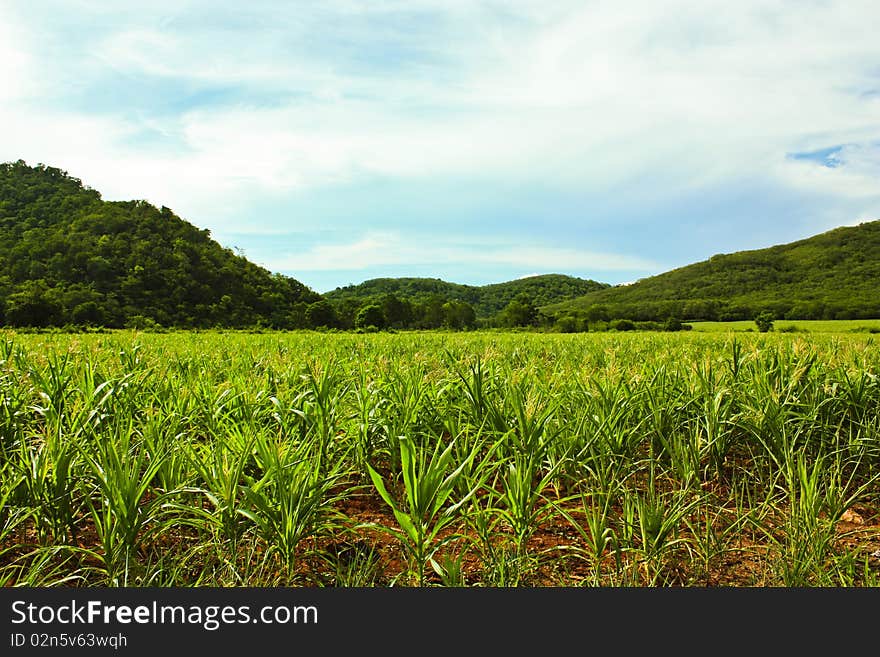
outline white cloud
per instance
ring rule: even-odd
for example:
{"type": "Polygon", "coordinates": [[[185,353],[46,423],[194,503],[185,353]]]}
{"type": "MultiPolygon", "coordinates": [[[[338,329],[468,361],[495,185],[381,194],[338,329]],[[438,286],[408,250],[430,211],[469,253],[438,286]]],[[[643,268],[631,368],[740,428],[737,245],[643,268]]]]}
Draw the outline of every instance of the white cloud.
{"type": "MultiPolygon", "coordinates": [[[[247,3],[149,3],[117,10],[105,3],[79,2],[80,23],[96,22],[95,34],[62,57],[42,47],[38,34],[40,11],[0,15],[0,159],[24,158],[63,166],[111,198],[146,198],[203,225],[208,218],[228,229],[252,199],[262,194],[329,187],[376,176],[396,180],[453,178],[485,180],[653,200],[684,197],[689,192],[744,177],[763,178],[787,190],[822,193],[863,214],[880,211],[876,193],[878,102],[862,92],[880,86],[880,41],[876,35],[880,9],[875,1],[791,3],[762,0],[695,2],[677,1],[472,3],[408,2],[247,3]],[[104,112],[66,109],[55,93],[60,81],[80,76],[96,85],[125,76],[194,85],[227,85],[241,94],[232,102],[182,109],[155,117],[137,105],[104,112]],[[786,158],[786,153],[842,143],[869,144],[834,170],[786,158]],[[130,137],[147,128],[163,134],[174,147],[143,150],[131,145],[130,137]]],[[[374,261],[370,243],[332,248],[356,250],[306,253],[298,267],[347,256],[349,263],[374,261]]],[[[492,256],[542,266],[552,254],[537,248],[518,252],[511,247],[492,256]]],[[[578,261],[580,251],[552,250],[557,269],[578,261]]],[[[397,258],[411,258],[410,247],[397,246],[397,258]]],[[[58,2],[51,10],[63,14],[66,5],[58,2]]]]}
{"type": "Polygon", "coordinates": [[[301,253],[294,253],[263,264],[273,270],[305,272],[316,271],[359,270],[380,266],[450,265],[465,264],[470,266],[497,265],[542,270],[548,272],[571,271],[653,271],[658,269],[658,264],[636,257],[618,254],[592,252],[572,248],[548,246],[525,246],[483,241],[469,244],[451,243],[442,239],[426,237],[407,239],[392,233],[370,233],[353,242],[329,245],[319,245],[301,253]]]}

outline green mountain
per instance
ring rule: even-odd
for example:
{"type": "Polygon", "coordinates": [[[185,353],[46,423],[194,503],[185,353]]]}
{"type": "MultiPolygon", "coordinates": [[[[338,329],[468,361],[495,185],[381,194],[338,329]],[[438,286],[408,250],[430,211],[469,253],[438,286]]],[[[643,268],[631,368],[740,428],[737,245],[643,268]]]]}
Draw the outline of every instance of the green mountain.
{"type": "Polygon", "coordinates": [[[763,249],[716,255],[707,260],[644,279],[630,285],[612,287],[565,302],[548,305],[541,310],[556,317],[580,316],[590,320],[621,318],[636,320],[661,320],[672,317],[688,320],[732,320],[753,319],[758,312],[769,311],[777,318],[796,319],[859,319],[880,317],[880,220],[854,226],[838,228],[807,239],[763,249]]]}
{"type": "Polygon", "coordinates": [[[536,305],[545,305],[577,297],[609,286],[606,284],[559,274],[533,276],[506,282],[481,286],[462,285],[432,278],[380,278],[368,280],[360,284],[338,288],[325,294],[325,298],[342,308],[356,304],[360,306],[370,303],[381,303],[384,297],[391,295],[411,303],[422,304],[435,300],[464,302],[472,306],[478,318],[488,318],[504,310],[512,300],[524,294],[536,305]]]}
{"type": "Polygon", "coordinates": [[[99,194],[59,169],[41,165],[32,167],[20,161],[0,164],[0,322],[11,326],[98,325],[113,327],[156,324],[179,327],[221,326],[234,327],[261,325],[283,328],[307,326],[308,305],[319,301],[320,296],[296,280],[267,271],[214,242],[208,233],[181,219],[165,206],[159,209],[144,201],[107,202],[99,194]]]}

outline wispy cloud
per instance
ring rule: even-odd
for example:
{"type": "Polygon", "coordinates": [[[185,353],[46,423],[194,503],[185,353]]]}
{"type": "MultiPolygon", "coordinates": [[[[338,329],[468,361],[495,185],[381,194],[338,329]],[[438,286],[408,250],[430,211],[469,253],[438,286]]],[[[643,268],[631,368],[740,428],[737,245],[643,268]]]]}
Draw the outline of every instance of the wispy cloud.
{"type": "Polygon", "coordinates": [[[441,239],[423,237],[409,241],[399,235],[387,233],[371,233],[351,242],[329,245],[318,245],[299,253],[293,253],[267,263],[273,270],[292,271],[361,270],[373,267],[395,265],[405,266],[424,265],[497,265],[549,272],[561,270],[576,271],[586,270],[611,271],[650,271],[657,268],[658,264],[638,257],[553,246],[522,246],[500,243],[450,243],[441,239]]]}
{"type": "MultiPolygon", "coordinates": [[[[373,263],[384,248],[383,264],[402,264],[416,256],[459,262],[512,262],[561,269],[590,262],[593,269],[642,271],[647,261],[666,261],[644,227],[663,223],[673,232],[682,206],[711,209],[698,231],[708,240],[721,238],[720,223],[740,225],[739,236],[759,234],[772,222],[756,215],[768,195],[788,202],[791,223],[772,235],[795,238],[848,218],[880,216],[878,90],[878,4],[867,0],[812,2],[641,0],[626,3],[547,0],[511,3],[432,0],[321,3],[168,1],[144,3],[63,2],[7,2],[0,10],[0,160],[24,158],[64,167],[111,198],[148,198],[203,226],[241,232],[316,226],[328,240],[282,262],[287,270],[373,263]],[[379,216],[378,209],[409,188],[425,189],[425,208],[443,204],[457,181],[483,186],[485,199],[427,227],[442,235],[442,220],[462,226],[495,199],[511,195],[590,199],[590,206],[561,202],[516,220],[499,211],[476,222],[470,237],[529,235],[550,246],[445,247],[419,250],[407,228],[413,216],[379,216]],[[348,209],[331,215],[311,199],[320,193],[346,197],[348,209]],[[363,241],[352,241],[352,218],[362,215],[370,201],[369,225],[359,226],[363,241]],[[581,225],[615,238],[598,248],[581,225]],[[376,248],[369,241],[384,233],[408,237],[376,248]],[[707,199],[732,195],[742,200],[718,210],[707,199]],[[644,260],[601,255],[605,251],[642,252],[644,260]],[[392,193],[365,197],[361,191],[373,184],[392,193]],[[254,205],[276,204],[255,218],[254,205]],[[832,160],[790,154],[825,154],[832,160]]],[[[694,230],[679,239],[699,257],[694,230]]]]}

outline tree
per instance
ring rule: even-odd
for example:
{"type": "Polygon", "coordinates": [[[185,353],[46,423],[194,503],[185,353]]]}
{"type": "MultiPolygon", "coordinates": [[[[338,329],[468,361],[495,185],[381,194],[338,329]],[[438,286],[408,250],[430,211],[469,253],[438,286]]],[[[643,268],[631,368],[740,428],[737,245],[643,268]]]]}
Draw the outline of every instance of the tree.
{"type": "Polygon", "coordinates": [[[635,324],[632,320],[626,319],[622,319],[613,320],[609,324],[609,328],[613,330],[622,331],[631,331],[637,328],[635,324]]]}
{"type": "Polygon", "coordinates": [[[576,317],[569,314],[570,315],[565,315],[556,320],[554,329],[562,333],[573,333],[578,331],[578,321],[576,317]]]}
{"type": "Polygon", "coordinates": [[[71,318],[74,323],[81,325],[90,325],[94,326],[102,324],[104,319],[102,310],[96,301],[87,301],[76,306],[71,312],[71,318]]]}
{"type": "Polygon", "coordinates": [[[418,311],[413,313],[418,317],[418,326],[422,328],[433,329],[438,328],[443,324],[445,314],[443,308],[445,302],[442,296],[433,293],[418,306],[418,311]]]}
{"type": "Polygon", "coordinates": [[[610,313],[608,307],[604,305],[593,304],[586,310],[586,319],[590,322],[608,321],[610,318],[610,313]]]}
{"type": "Polygon", "coordinates": [[[443,323],[448,328],[459,330],[473,327],[476,321],[476,314],[472,306],[466,302],[458,300],[451,300],[442,306],[445,317],[443,323]]]}
{"type": "Polygon", "coordinates": [[[525,293],[520,293],[508,304],[502,314],[502,322],[507,326],[513,326],[513,327],[534,325],[537,320],[537,310],[531,298],[525,293]]]}
{"type": "Polygon", "coordinates": [[[388,326],[396,328],[405,328],[412,322],[412,306],[408,300],[402,300],[393,294],[386,294],[382,299],[381,308],[386,322],[388,326]]]}
{"type": "Polygon", "coordinates": [[[768,311],[763,311],[756,316],[754,320],[757,327],[760,332],[767,332],[773,330],[774,315],[768,311]]]}
{"type": "Polygon", "coordinates": [[[309,305],[306,310],[306,319],[310,327],[314,328],[323,327],[330,328],[336,326],[336,314],[332,305],[327,300],[320,300],[309,305]]]}
{"type": "Polygon", "coordinates": [[[371,304],[361,308],[358,312],[356,317],[355,324],[357,328],[361,328],[374,327],[380,329],[385,328],[386,324],[386,319],[381,306],[377,304],[371,304]]]}
{"type": "Polygon", "coordinates": [[[6,300],[5,309],[5,319],[11,326],[32,326],[41,327],[50,326],[59,322],[62,310],[54,295],[43,280],[26,281],[19,287],[18,291],[9,295],[6,300]]]}

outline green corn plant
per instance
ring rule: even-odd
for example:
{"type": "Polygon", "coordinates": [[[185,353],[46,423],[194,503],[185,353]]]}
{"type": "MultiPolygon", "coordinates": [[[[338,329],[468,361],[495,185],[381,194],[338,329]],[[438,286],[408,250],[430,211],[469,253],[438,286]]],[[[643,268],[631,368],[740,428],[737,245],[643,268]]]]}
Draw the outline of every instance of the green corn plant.
{"type": "Polygon", "coordinates": [[[130,442],[135,432],[129,417],[128,423],[117,426],[112,434],[96,436],[94,440],[80,446],[81,457],[87,466],[94,490],[85,490],[87,503],[100,544],[100,550],[85,550],[99,562],[107,584],[113,586],[126,586],[132,583],[132,577],[137,574],[137,551],[146,534],[160,531],[163,527],[163,504],[169,494],[157,490],[153,485],[163,460],[161,455],[150,458],[140,445],[130,442]]]}
{"type": "MultiPolygon", "coordinates": [[[[7,373],[0,375],[0,458],[9,459],[17,447],[19,442],[23,440],[24,429],[27,423],[26,418],[31,399],[30,392],[27,386],[17,376],[7,373]]],[[[5,361],[0,361],[0,368],[4,366],[5,361]]]]}
{"type": "Polygon", "coordinates": [[[613,525],[612,510],[609,497],[601,494],[595,495],[580,494],[583,522],[578,521],[572,514],[560,505],[557,511],[572,525],[584,546],[574,548],[576,553],[585,557],[591,566],[591,583],[597,586],[602,584],[603,578],[603,563],[607,554],[613,549],[617,540],[613,525]]]}
{"type": "Polygon", "coordinates": [[[844,512],[867,492],[873,490],[880,474],[860,483],[856,482],[852,474],[844,476],[844,465],[839,459],[831,457],[819,457],[810,464],[806,456],[799,453],[786,474],[787,508],[781,539],[769,531],[768,536],[776,545],[779,553],[778,570],[785,586],[803,586],[813,584],[824,584],[829,564],[833,562],[835,541],[840,538],[836,529],[836,524],[844,512]]]}
{"type": "MultiPolygon", "coordinates": [[[[514,587],[519,585],[524,574],[523,565],[517,557],[516,550],[507,539],[507,524],[498,502],[500,494],[493,485],[480,490],[481,495],[472,497],[463,516],[463,521],[466,528],[465,541],[477,551],[482,564],[482,582],[489,586],[514,587]]],[[[499,473],[497,471],[506,461],[500,460],[490,466],[492,472],[491,476],[497,479],[499,473]]]]}
{"type": "Polygon", "coordinates": [[[343,380],[339,367],[334,360],[319,371],[316,366],[312,366],[301,377],[305,384],[305,388],[296,398],[293,403],[294,411],[304,421],[313,440],[316,440],[320,450],[319,461],[324,467],[329,464],[329,452],[336,437],[341,414],[340,407],[350,388],[349,384],[343,380]]]}
{"type": "Polygon", "coordinates": [[[15,561],[0,567],[0,586],[54,587],[73,586],[88,582],[80,567],[78,555],[68,546],[41,546],[33,549],[15,561]]]}
{"type": "MultiPolygon", "coordinates": [[[[12,503],[12,499],[23,480],[25,475],[15,473],[10,463],[0,463],[0,563],[6,562],[4,555],[15,551],[16,547],[15,535],[18,530],[37,510],[12,503]]],[[[0,573],[4,570],[0,566],[0,573]]]]}
{"type": "Polygon", "coordinates": [[[636,523],[634,529],[638,542],[636,548],[641,556],[648,584],[655,585],[660,577],[664,557],[677,546],[688,541],[687,537],[680,535],[679,531],[688,515],[701,504],[703,496],[688,489],[679,488],[668,492],[658,492],[654,471],[654,463],[650,462],[649,479],[644,493],[635,493],[632,504],[636,523]]]}
{"type": "Polygon", "coordinates": [[[494,372],[486,372],[486,366],[478,356],[466,369],[459,365],[457,358],[447,349],[445,355],[447,361],[461,383],[462,396],[472,420],[474,427],[486,427],[500,435],[505,433],[509,428],[504,411],[495,399],[498,375],[494,372]]]}
{"type": "Polygon", "coordinates": [[[333,488],[346,474],[342,459],[326,465],[321,463],[322,447],[313,445],[286,442],[260,432],[254,440],[255,457],[263,474],[259,478],[249,477],[242,490],[248,507],[238,509],[239,513],[252,522],[268,545],[267,555],[276,555],[280,558],[286,579],[291,579],[295,573],[299,546],[307,538],[316,537],[330,526],[332,505],[341,494],[333,492],[333,488]]]}
{"type": "Polygon", "coordinates": [[[645,429],[652,439],[652,446],[659,459],[670,456],[663,448],[668,448],[674,434],[678,433],[683,423],[682,412],[686,404],[684,398],[686,392],[680,382],[679,378],[669,372],[666,364],[660,364],[652,369],[647,380],[642,385],[643,393],[639,396],[643,407],[641,413],[645,418],[645,429]]]}
{"type": "Polygon", "coordinates": [[[329,548],[321,552],[319,557],[330,572],[329,578],[325,578],[320,584],[335,587],[374,587],[387,585],[380,552],[378,548],[354,536],[353,539],[335,543],[329,548]]]}
{"type": "Polygon", "coordinates": [[[162,463],[157,472],[156,479],[157,486],[162,490],[168,492],[177,490],[181,491],[191,485],[190,461],[188,457],[189,451],[187,444],[190,438],[187,432],[180,430],[178,417],[153,415],[144,419],[142,426],[142,448],[150,459],[162,463]]]}
{"type": "Polygon", "coordinates": [[[588,421],[587,427],[596,439],[611,453],[621,458],[631,458],[642,436],[642,424],[646,421],[644,417],[637,420],[636,397],[625,381],[603,381],[595,377],[591,380],[590,389],[582,389],[581,394],[586,397],[584,404],[585,408],[584,419],[588,421]]]}
{"type": "Polygon", "coordinates": [[[74,473],[77,450],[75,445],[56,435],[45,440],[33,440],[20,443],[18,458],[13,462],[19,473],[19,485],[24,492],[27,503],[34,511],[35,523],[40,544],[58,541],[74,540],[77,533],[76,520],[76,485],[74,473]]]}
{"type": "Polygon", "coordinates": [[[464,570],[463,552],[456,555],[448,553],[436,560],[433,556],[429,558],[430,564],[435,573],[440,577],[443,586],[448,587],[462,587],[466,585],[466,580],[464,570]]]}
{"type": "Polygon", "coordinates": [[[187,490],[202,496],[207,500],[209,506],[184,502],[176,507],[182,521],[190,520],[192,524],[210,536],[220,538],[215,543],[217,550],[232,567],[232,572],[237,572],[235,566],[239,551],[239,542],[244,531],[244,519],[239,512],[244,495],[243,491],[247,466],[251,463],[254,440],[254,433],[243,433],[239,425],[228,425],[226,433],[214,437],[211,442],[187,445],[186,456],[195,475],[196,486],[187,490]]]}
{"type": "Polygon", "coordinates": [[[499,499],[499,509],[502,516],[513,530],[516,559],[525,566],[527,559],[527,547],[528,541],[541,524],[551,516],[557,507],[557,496],[549,494],[558,473],[565,461],[559,460],[552,467],[546,468],[539,454],[533,452],[528,454],[516,453],[509,459],[500,476],[500,481],[503,492],[499,499]]]}
{"type": "Polygon", "coordinates": [[[365,369],[360,373],[358,385],[354,389],[355,410],[352,414],[351,424],[355,425],[352,430],[346,433],[355,437],[354,456],[357,468],[367,477],[367,465],[374,456],[381,440],[382,432],[381,420],[384,406],[387,402],[378,393],[378,385],[370,379],[365,369]]]}
{"type": "MultiPolygon", "coordinates": [[[[74,540],[77,533],[76,519],[78,508],[76,485],[79,463],[79,445],[84,436],[95,430],[105,417],[104,411],[113,392],[109,383],[102,383],[91,392],[88,397],[78,402],[71,399],[63,403],[53,403],[49,395],[40,393],[43,403],[30,407],[39,424],[32,428],[38,430],[19,441],[16,462],[19,471],[24,477],[21,485],[26,499],[37,511],[35,518],[40,542],[74,540]]],[[[57,374],[52,378],[61,380],[57,374]]]]}
{"type": "Polygon", "coordinates": [[[383,528],[391,535],[398,539],[410,557],[418,586],[425,586],[427,561],[446,543],[454,537],[440,538],[440,533],[456,520],[459,510],[475,492],[476,488],[452,501],[457,481],[476,455],[475,450],[466,456],[465,460],[457,464],[453,462],[454,449],[453,441],[444,447],[439,439],[429,457],[427,449],[420,449],[409,436],[400,436],[399,443],[401,473],[404,489],[403,500],[399,502],[389,491],[382,477],[373,467],[369,465],[369,473],[376,490],[384,501],[391,508],[399,528],[383,528]]]}
{"type": "Polygon", "coordinates": [[[396,436],[407,435],[417,439],[431,433],[431,428],[425,421],[425,413],[427,408],[429,395],[428,384],[423,378],[423,373],[418,370],[393,371],[382,387],[382,396],[379,403],[384,407],[381,419],[382,432],[384,439],[383,455],[387,457],[390,468],[397,471],[401,467],[399,447],[396,436]]]}
{"type": "Polygon", "coordinates": [[[690,540],[684,545],[693,551],[699,564],[694,563],[695,571],[692,575],[692,582],[699,582],[704,586],[711,586],[711,569],[714,564],[721,563],[726,555],[743,550],[731,544],[742,529],[744,518],[737,513],[731,520],[730,512],[718,506],[707,498],[695,511],[684,516],[683,521],[690,535],[690,540]]]}
{"type": "Polygon", "coordinates": [[[727,390],[723,389],[716,392],[702,397],[702,410],[696,422],[697,447],[699,451],[701,462],[706,461],[714,471],[716,477],[722,477],[726,460],[735,443],[735,436],[734,429],[735,421],[732,415],[732,394],[727,390]]]}
{"type": "Polygon", "coordinates": [[[35,367],[30,367],[28,373],[35,386],[44,402],[44,417],[49,421],[58,421],[63,413],[65,405],[69,397],[73,375],[70,352],[59,354],[55,352],[50,352],[47,357],[45,370],[35,367]]]}
{"type": "Polygon", "coordinates": [[[679,432],[675,432],[657,438],[657,442],[670,473],[677,480],[679,487],[688,488],[699,482],[700,464],[700,453],[698,441],[691,435],[679,432]]]}
{"type": "Polygon", "coordinates": [[[512,417],[512,431],[507,432],[504,444],[512,447],[515,451],[523,454],[536,452],[546,456],[547,446],[555,436],[547,432],[547,426],[555,411],[555,404],[551,403],[533,413],[529,407],[526,385],[510,383],[505,392],[505,403],[510,409],[512,417]]]}

